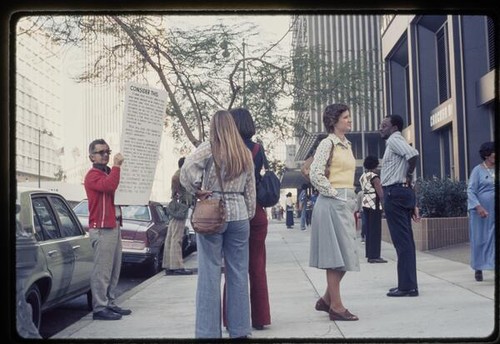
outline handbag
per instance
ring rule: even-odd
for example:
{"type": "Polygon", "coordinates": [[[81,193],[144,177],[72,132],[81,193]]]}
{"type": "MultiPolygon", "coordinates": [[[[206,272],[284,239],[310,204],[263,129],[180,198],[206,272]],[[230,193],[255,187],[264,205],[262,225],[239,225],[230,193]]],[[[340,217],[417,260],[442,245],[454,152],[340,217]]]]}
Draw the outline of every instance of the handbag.
{"type": "MultiPolygon", "coordinates": [[[[256,182],[256,197],[257,203],[264,207],[271,207],[278,203],[280,196],[280,181],[274,172],[270,170],[268,161],[266,156],[263,151],[263,155],[265,171],[264,175],[259,178],[256,182]]],[[[255,144],[252,153],[254,158],[257,153],[256,153],[260,148],[259,144],[255,144]]]]}
{"type": "Polygon", "coordinates": [[[225,204],[223,185],[219,167],[213,158],[215,165],[217,177],[222,190],[222,199],[209,198],[209,195],[204,196],[196,201],[194,209],[191,215],[191,224],[195,232],[202,234],[215,234],[222,228],[226,221],[227,215],[225,204]]]}
{"type": "Polygon", "coordinates": [[[168,205],[168,213],[172,218],[177,219],[183,220],[187,218],[189,206],[187,204],[183,203],[177,198],[175,198],[170,201],[168,205]]]}
{"type": "MultiPolygon", "coordinates": [[[[311,165],[314,160],[314,154],[305,160],[301,168],[301,173],[306,180],[310,183],[310,171],[311,165]]],[[[328,179],[330,174],[330,166],[333,155],[334,145],[332,140],[332,145],[329,157],[326,163],[325,169],[324,173],[326,178],[328,179]]]]}

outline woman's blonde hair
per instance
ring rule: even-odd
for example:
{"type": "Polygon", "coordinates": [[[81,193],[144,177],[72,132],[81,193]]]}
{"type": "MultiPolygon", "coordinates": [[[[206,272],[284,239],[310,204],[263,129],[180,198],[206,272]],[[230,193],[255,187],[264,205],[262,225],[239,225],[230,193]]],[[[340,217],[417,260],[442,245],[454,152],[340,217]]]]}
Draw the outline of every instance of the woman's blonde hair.
{"type": "Polygon", "coordinates": [[[252,157],[250,151],[243,141],[230,112],[223,110],[219,110],[212,116],[210,127],[210,141],[215,162],[220,166],[224,166],[224,176],[222,176],[224,180],[231,180],[241,175],[244,171],[253,173],[252,167],[252,157]]]}

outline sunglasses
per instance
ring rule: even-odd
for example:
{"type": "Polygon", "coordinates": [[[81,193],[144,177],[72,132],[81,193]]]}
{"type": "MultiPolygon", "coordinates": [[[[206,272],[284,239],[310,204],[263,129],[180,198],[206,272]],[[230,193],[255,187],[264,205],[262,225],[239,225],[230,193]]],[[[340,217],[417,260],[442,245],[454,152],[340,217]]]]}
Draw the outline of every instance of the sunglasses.
{"type": "Polygon", "coordinates": [[[102,156],[104,156],[106,154],[109,156],[111,154],[111,150],[104,150],[100,151],[97,151],[92,154],[98,154],[102,156]]]}

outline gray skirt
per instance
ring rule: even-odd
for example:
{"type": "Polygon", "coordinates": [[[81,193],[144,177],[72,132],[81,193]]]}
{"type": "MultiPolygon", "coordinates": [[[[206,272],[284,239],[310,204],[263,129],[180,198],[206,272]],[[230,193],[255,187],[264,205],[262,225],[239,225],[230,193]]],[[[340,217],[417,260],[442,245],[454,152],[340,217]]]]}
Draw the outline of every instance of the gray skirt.
{"type": "Polygon", "coordinates": [[[320,195],[315,203],[312,215],[310,245],[310,255],[309,266],[324,269],[335,269],[343,271],[360,271],[357,247],[354,215],[356,199],[353,189],[337,189],[339,193],[339,197],[346,199],[346,201],[320,195]]]}

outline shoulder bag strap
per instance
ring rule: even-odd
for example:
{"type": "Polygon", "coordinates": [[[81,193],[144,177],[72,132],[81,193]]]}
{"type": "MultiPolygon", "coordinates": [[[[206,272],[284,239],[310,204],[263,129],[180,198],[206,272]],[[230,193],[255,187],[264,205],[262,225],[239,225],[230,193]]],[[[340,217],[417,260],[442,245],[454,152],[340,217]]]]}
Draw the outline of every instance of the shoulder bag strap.
{"type": "Polygon", "coordinates": [[[254,160],[256,156],[260,149],[260,145],[257,143],[255,143],[252,150],[252,156],[254,160]]]}
{"type": "Polygon", "coordinates": [[[220,168],[218,164],[217,163],[212,150],[212,157],[214,165],[215,165],[216,173],[218,180],[219,183],[222,190],[221,196],[225,203],[224,193],[224,189],[222,181],[220,168]]]}

